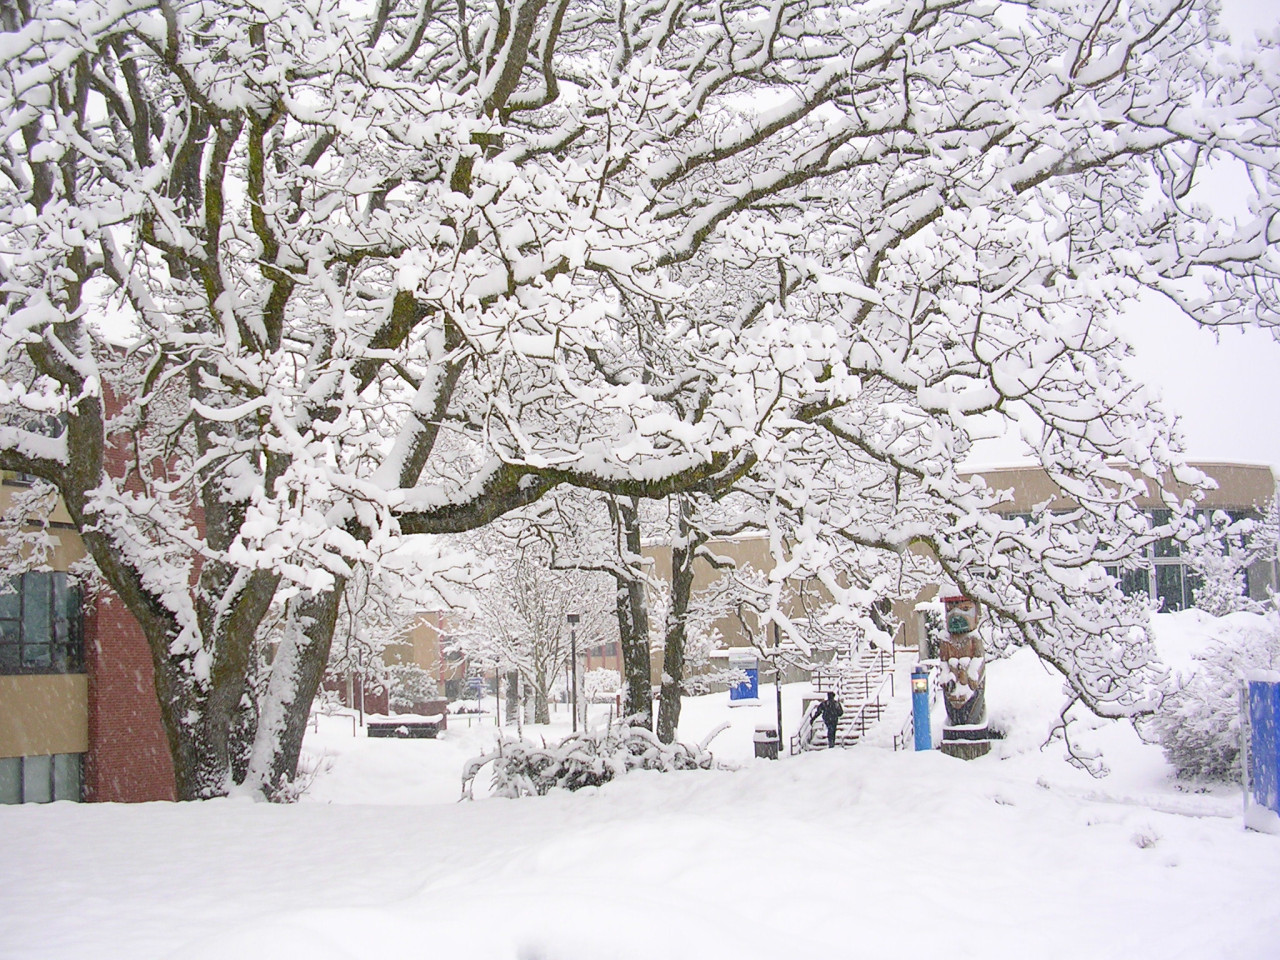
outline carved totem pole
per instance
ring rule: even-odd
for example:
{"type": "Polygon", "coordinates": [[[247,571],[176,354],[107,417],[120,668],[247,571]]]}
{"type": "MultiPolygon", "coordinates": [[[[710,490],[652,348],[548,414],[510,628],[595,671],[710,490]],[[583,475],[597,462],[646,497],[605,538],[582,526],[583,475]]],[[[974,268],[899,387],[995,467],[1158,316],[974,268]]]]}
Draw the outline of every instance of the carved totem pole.
{"type": "Polygon", "coordinates": [[[942,751],[950,755],[970,759],[985,754],[990,748],[989,732],[986,725],[985,682],[985,652],[981,637],[976,629],[979,617],[979,608],[977,602],[965,596],[944,597],[946,636],[940,645],[941,677],[947,717],[943,730],[942,751]]]}

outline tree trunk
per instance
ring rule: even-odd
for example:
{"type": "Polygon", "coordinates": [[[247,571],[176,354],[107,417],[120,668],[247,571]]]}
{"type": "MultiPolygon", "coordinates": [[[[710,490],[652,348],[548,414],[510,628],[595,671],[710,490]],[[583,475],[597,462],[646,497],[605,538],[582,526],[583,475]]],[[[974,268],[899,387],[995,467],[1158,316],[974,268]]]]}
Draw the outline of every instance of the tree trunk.
{"type": "Polygon", "coordinates": [[[623,658],[625,692],[623,713],[630,725],[653,728],[651,660],[648,611],[643,576],[639,567],[641,556],[641,538],[638,503],[635,498],[615,498],[610,500],[610,514],[620,538],[623,556],[619,569],[614,575],[617,586],[616,607],[623,658]]]}
{"type": "Polygon", "coordinates": [[[550,724],[549,697],[549,678],[545,669],[539,668],[535,674],[532,682],[534,705],[534,724],[550,724]]]}
{"type": "Polygon", "coordinates": [[[518,714],[520,710],[519,681],[519,672],[510,669],[503,677],[503,685],[505,689],[506,703],[507,725],[518,725],[518,714]]]}
{"type": "Polygon", "coordinates": [[[681,710],[681,699],[685,665],[686,623],[694,583],[694,561],[698,548],[706,539],[699,537],[689,524],[689,505],[685,497],[680,497],[677,536],[672,549],[672,595],[666,622],[662,680],[657,729],[658,739],[664,743],[674,743],[681,710]]]}
{"type": "Polygon", "coordinates": [[[262,715],[259,720],[244,784],[271,799],[287,798],[289,785],[295,777],[308,717],[326,667],[345,580],[338,579],[331,590],[301,598],[291,610],[284,633],[271,664],[262,715]]]}

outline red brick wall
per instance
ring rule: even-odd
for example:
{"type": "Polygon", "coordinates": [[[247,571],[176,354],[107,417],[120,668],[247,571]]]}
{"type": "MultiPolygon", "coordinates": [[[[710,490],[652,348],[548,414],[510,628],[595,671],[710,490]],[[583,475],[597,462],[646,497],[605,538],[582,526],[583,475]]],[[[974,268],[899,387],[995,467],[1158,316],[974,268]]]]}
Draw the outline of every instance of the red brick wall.
{"type": "Polygon", "coordinates": [[[84,626],[86,667],[89,678],[89,748],[84,767],[85,800],[93,801],[134,802],[175,799],[173,769],[154,686],[154,676],[150,653],[141,629],[120,600],[106,590],[96,601],[86,605],[84,626]]]}
{"type": "Polygon", "coordinates": [[[325,680],[322,685],[325,690],[337,694],[340,703],[350,709],[361,708],[363,713],[386,715],[390,714],[389,697],[389,690],[378,685],[370,684],[365,689],[362,677],[353,674],[349,691],[346,678],[325,680]]]}
{"type": "MultiPolygon", "coordinates": [[[[142,629],[115,594],[105,588],[96,600],[86,604],[84,624],[86,672],[89,676],[89,747],[84,770],[85,800],[94,801],[135,802],[176,799],[172,763],[157,701],[151,657],[142,629]]],[[[125,488],[136,493],[144,490],[144,483],[133,468],[129,441],[124,435],[109,436],[105,452],[106,470],[113,476],[125,478],[125,488]]],[[[123,400],[104,384],[104,405],[109,415],[120,412],[123,400]]],[[[151,473],[163,476],[165,464],[152,463],[151,473]]]]}

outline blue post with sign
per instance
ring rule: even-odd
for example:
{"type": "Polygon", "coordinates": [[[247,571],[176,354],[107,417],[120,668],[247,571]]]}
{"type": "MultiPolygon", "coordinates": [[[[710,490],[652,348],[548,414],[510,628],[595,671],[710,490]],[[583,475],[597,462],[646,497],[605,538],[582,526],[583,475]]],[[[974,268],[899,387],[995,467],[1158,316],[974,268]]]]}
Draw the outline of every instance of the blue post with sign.
{"type": "Polygon", "coordinates": [[[911,681],[915,751],[931,750],[933,746],[930,721],[929,686],[929,670],[921,665],[913,669],[911,681]]]}
{"type": "Polygon", "coordinates": [[[732,706],[759,703],[758,676],[758,659],[754,652],[746,651],[731,651],[729,657],[729,666],[731,670],[745,674],[745,680],[730,687],[730,700],[732,706]]]}
{"type": "Polygon", "coordinates": [[[1246,826],[1272,833],[1280,832],[1280,673],[1272,671],[1253,671],[1246,679],[1246,720],[1248,727],[1244,767],[1246,776],[1245,817],[1246,826]]]}

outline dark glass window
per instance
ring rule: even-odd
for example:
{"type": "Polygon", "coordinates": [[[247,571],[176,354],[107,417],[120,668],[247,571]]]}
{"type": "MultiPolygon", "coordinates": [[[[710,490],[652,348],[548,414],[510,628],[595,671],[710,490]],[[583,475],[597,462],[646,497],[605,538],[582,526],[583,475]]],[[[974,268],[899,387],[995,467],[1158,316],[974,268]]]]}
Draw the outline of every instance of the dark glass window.
{"type": "MultiPolygon", "coordinates": [[[[1181,556],[1181,545],[1174,538],[1164,538],[1154,543],[1152,547],[1152,555],[1157,558],[1172,558],[1181,556]]],[[[1151,510],[1151,518],[1153,526],[1159,527],[1170,523],[1172,519],[1172,511],[1165,509],[1151,510]]]]}
{"type": "Polygon", "coordinates": [[[1120,577],[1120,584],[1122,592],[1127,596],[1137,596],[1148,597],[1150,593],[1150,584],[1149,569],[1143,568],[1123,570],[1120,577]]]}
{"type": "MultiPolygon", "coordinates": [[[[1191,567],[1184,567],[1184,592],[1185,608],[1194,607],[1196,594],[1204,587],[1204,578],[1191,567]]],[[[1242,585],[1247,588],[1247,580],[1242,579],[1242,585]]]]}
{"type": "Polygon", "coordinates": [[[68,582],[67,573],[58,571],[27,573],[9,580],[0,591],[0,674],[31,673],[63,673],[80,671],[83,664],[80,592],[68,582]]]}
{"type": "Polygon", "coordinates": [[[1108,566],[1104,568],[1107,574],[1119,581],[1119,585],[1123,595],[1130,596],[1150,597],[1150,573],[1147,565],[1140,568],[1121,568],[1117,566],[1108,566]]]}
{"type": "Polygon", "coordinates": [[[1183,566],[1179,564],[1161,564],[1156,566],[1156,595],[1162,611],[1166,613],[1180,611],[1190,606],[1185,583],[1183,566]]]}

